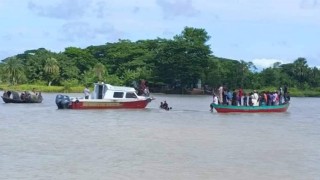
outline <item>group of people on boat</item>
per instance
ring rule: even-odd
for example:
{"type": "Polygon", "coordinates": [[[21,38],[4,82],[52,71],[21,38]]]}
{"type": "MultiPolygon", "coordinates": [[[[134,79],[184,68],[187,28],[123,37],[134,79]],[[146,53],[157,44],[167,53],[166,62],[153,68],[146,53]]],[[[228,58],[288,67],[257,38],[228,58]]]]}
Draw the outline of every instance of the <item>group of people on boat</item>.
{"type": "Polygon", "coordinates": [[[268,106],[279,105],[287,103],[290,101],[290,97],[287,86],[281,87],[277,90],[273,91],[264,91],[260,92],[260,93],[255,90],[254,91],[249,93],[245,93],[242,89],[242,88],[237,89],[233,89],[233,91],[232,91],[225,86],[220,86],[217,93],[213,93],[213,104],[233,105],[234,106],[262,106],[266,105],[268,106]]]}
{"type": "Polygon", "coordinates": [[[32,88],[34,89],[30,92],[31,91],[26,91],[22,92],[19,94],[18,92],[14,91],[4,91],[2,98],[3,96],[3,98],[12,99],[17,101],[21,101],[26,102],[39,100],[37,99],[42,98],[41,92],[36,92],[35,88],[32,88]]]}
{"type": "Polygon", "coordinates": [[[139,86],[135,89],[137,89],[137,93],[140,97],[141,95],[144,96],[148,96],[150,95],[149,86],[148,88],[148,83],[147,81],[142,79],[141,81],[140,79],[140,83],[139,86]]]}

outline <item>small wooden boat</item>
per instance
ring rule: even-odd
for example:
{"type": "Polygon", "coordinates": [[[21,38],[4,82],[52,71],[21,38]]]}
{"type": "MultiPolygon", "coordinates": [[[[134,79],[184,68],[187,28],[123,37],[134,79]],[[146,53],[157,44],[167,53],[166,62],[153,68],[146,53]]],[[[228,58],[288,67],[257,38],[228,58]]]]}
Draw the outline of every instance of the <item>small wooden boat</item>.
{"type": "Polygon", "coordinates": [[[223,105],[217,105],[212,103],[210,106],[214,108],[218,113],[273,113],[282,112],[286,112],[289,106],[289,103],[281,104],[282,105],[266,106],[241,106],[223,105]]]}
{"type": "Polygon", "coordinates": [[[154,98],[143,96],[138,96],[135,89],[131,87],[113,86],[109,84],[95,83],[94,86],[94,90],[89,97],[89,100],[82,97],[70,97],[66,95],[60,95],[60,94],[56,96],[56,104],[59,109],[142,109],[146,107],[154,98]]]}
{"type": "Polygon", "coordinates": [[[3,94],[2,98],[5,103],[41,103],[43,101],[43,97],[42,97],[41,93],[37,93],[37,94],[29,92],[25,92],[19,93],[15,91],[8,91],[3,94]]]}

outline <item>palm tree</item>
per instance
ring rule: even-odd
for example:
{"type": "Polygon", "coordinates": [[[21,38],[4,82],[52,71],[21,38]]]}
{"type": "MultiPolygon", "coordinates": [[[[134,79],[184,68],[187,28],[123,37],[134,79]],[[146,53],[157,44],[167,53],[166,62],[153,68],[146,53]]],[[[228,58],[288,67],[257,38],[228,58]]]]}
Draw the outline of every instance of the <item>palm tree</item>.
{"type": "Polygon", "coordinates": [[[106,72],[106,70],[105,66],[101,63],[97,63],[94,67],[93,71],[95,72],[96,77],[98,77],[98,80],[101,81],[102,81],[102,79],[106,72]]]}
{"type": "Polygon", "coordinates": [[[23,65],[21,61],[17,58],[16,57],[12,57],[5,61],[3,68],[4,73],[6,77],[7,77],[10,84],[13,85],[17,84],[20,81],[25,77],[23,65]]]}
{"type": "Polygon", "coordinates": [[[58,67],[58,63],[56,59],[51,57],[51,58],[46,59],[45,65],[44,68],[45,73],[47,74],[48,86],[51,86],[52,81],[56,78],[54,77],[57,76],[59,74],[60,70],[59,65],[58,67]]]}
{"type": "Polygon", "coordinates": [[[308,67],[307,62],[305,58],[298,58],[298,59],[294,61],[293,66],[294,64],[294,72],[298,80],[300,87],[302,86],[302,82],[305,81],[308,69],[308,67]]]}

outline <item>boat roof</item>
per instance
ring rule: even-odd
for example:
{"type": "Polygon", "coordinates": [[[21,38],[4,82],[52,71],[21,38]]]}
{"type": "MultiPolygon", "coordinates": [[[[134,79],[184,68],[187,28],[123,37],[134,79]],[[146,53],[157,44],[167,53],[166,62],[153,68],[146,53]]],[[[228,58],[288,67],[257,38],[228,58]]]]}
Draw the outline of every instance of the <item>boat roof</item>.
{"type": "Polygon", "coordinates": [[[105,85],[107,88],[107,90],[118,91],[133,92],[137,91],[135,89],[131,87],[119,86],[114,86],[109,84],[105,84],[95,83],[95,87],[97,85],[105,85]]]}

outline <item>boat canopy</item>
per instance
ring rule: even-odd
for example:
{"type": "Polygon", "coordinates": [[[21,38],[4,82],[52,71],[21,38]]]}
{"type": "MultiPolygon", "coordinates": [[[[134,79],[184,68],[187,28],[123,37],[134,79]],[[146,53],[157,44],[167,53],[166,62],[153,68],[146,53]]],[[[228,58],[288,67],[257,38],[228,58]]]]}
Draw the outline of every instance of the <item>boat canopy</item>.
{"type": "Polygon", "coordinates": [[[113,91],[130,92],[135,92],[136,90],[134,88],[130,87],[114,86],[109,84],[99,83],[95,83],[94,86],[94,90],[91,96],[92,99],[103,99],[107,91],[113,91]]]}

